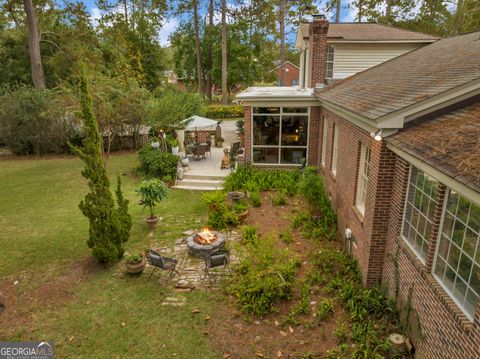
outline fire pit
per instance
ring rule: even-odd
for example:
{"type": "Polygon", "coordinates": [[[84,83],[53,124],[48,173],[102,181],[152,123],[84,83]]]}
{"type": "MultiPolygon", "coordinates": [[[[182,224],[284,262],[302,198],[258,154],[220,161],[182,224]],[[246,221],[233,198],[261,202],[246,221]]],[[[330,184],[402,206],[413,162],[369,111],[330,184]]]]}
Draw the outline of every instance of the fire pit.
{"type": "Polygon", "coordinates": [[[203,258],[209,254],[210,254],[224,248],[225,242],[225,237],[221,233],[214,231],[209,231],[208,228],[204,228],[201,232],[193,233],[187,240],[187,246],[191,253],[195,255],[203,258]]]}

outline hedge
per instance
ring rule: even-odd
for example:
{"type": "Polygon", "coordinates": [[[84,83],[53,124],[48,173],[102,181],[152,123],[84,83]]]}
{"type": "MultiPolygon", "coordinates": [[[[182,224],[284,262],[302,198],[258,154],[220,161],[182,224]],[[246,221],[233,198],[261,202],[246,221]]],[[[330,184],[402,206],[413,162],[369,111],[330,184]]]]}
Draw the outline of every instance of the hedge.
{"type": "Polygon", "coordinates": [[[232,118],[236,118],[243,117],[243,107],[239,105],[209,105],[206,109],[206,116],[209,118],[217,119],[232,118]]]}

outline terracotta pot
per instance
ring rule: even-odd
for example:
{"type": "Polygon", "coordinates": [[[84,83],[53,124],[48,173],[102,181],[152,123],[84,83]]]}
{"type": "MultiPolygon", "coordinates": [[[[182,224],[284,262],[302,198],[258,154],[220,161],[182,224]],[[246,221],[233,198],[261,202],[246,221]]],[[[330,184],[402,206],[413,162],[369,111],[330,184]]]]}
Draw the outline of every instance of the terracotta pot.
{"type": "Polygon", "coordinates": [[[146,223],[149,229],[155,229],[159,221],[159,217],[155,216],[153,217],[147,217],[145,220],[146,223]]]}
{"type": "Polygon", "coordinates": [[[128,262],[126,262],[126,271],[131,274],[139,274],[143,272],[145,268],[146,264],[145,258],[142,258],[142,261],[134,263],[128,262]]]}

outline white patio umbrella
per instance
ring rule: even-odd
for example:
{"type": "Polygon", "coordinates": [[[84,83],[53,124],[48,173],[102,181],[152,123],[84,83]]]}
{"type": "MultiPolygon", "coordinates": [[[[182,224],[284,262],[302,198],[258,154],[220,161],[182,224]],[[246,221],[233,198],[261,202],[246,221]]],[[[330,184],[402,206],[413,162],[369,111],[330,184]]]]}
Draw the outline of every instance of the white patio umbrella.
{"type": "Polygon", "coordinates": [[[183,121],[183,122],[185,126],[185,130],[188,131],[215,129],[217,125],[218,121],[206,118],[199,116],[193,116],[189,118],[183,121]]]}

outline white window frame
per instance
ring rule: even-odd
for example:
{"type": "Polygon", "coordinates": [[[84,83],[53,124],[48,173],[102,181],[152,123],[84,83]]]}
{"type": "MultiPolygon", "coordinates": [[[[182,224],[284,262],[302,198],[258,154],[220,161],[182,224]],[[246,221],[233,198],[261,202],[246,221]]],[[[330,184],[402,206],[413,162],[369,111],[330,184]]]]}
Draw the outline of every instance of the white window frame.
{"type": "Polygon", "coordinates": [[[324,169],[326,166],[326,153],[327,149],[328,133],[328,123],[327,116],[323,114],[323,124],[322,141],[322,145],[321,152],[322,150],[321,157],[321,163],[324,169]]]}
{"type": "Polygon", "coordinates": [[[306,151],[305,159],[308,161],[309,149],[309,143],[310,127],[311,125],[310,120],[311,106],[282,106],[258,105],[251,108],[251,120],[250,118],[251,129],[255,128],[253,122],[255,116],[274,116],[280,118],[279,125],[279,145],[254,145],[254,141],[252,137],[251,143],[252,165],[270,166],[302,167],[302,164],[288,163],[281,163],[281,150],[284,148],[305,149],[306,151]],[[282,119],[284,115],[287,116],[307,116],[306,146],[289,146],[281,144],[282,132],[282,119]],[[253,159],[254,148],[277,148],[279,152],[278,153],[278,163],[272,163],[254,162],[253,159]],[[280,113],[265,114],[261,113],[255,114],[254,111],[254,107],[280,107],[280,113]],[[291,113],[282,111],[285,108],[307,108],[307,112],[299,113],[291,113]]]}
{"type": "MultiPolygon", "coordinates": [[[[404,236],[404,229],[406,221],[405,217],[407,213],[408,199],[413,170],[414,166],[417,170],[417,171],[421,172],[425,175],[430,177],[436,180],[439,186],[441,184],[437,179],[421,169],[415,166],[410,165],[407,188],[405,196],[405,201],[402,219],[402,222],[400,235],[402,239],[409,247],[415,254],[420,261],[425,265],[426,255],[424,259],[421,254],[412,244],[409,239],[404,236]]],[[[417,225],[413,226],[411,223],[412,228],[419,234],[416,227],[417,225]]],[[[423,238],[427,241],[427,251],[430,244],[427,239],[423,238]]],[[[419,212],[419,216],[423,216],[423,214],[419,212]]],[[[426,218],[427,222],[430,219],[426,218]]],[[[433,220],[431,224],[433,227],[433,220]]]]}
{"type": "Polygon", "coordinates": [[[327,45],[326,63],[325,68],[325,78],[328,79],[333,79],[334,77],[334,71],[335,51],[335,46],[333,45],[327,45]],[[330,66],[331,68],[331,76],[328,76],[329,68],[330,66]],[[331,60],[328,59],[328,55],[331,54],[333,55],[331,60]]]}
{"type": "MultiPolygon", "coordinates": [[[[461,303],[448,287],[444,283],[444,279],[439,277],[435,272],[439,255],[439,251],[442,238],[443,229],[445,217],[447,210],[448,199],[452,189],[448,188],[445,194],[444,201],[442,205],[442,215],[436,242],[435,253],[432,268],[432,274],[445,291],[449,294],[450,297],[471,321],[474,321],[475,309],[473,315],[465,308],[464,304],[466,300],[466,294],[464,299],[464,303],[461,303]]],[[[469,281],[466,285],[468,290],[471,286],[470,285],[471,276],[473,275],[473,269],[476,262],[474,262],[470,271],[469,281]]],[[[476,249],[473,260],[476,256],[476,252],[480,251],[480,237],[477,237],[476,249]]],[[[477,204],[458,191],[454,191],[460,196],[465,198],[473,204],[477,204]]],[[[457,267],[454,271],[457,275],[459,270],[460,261],[458,262],[457,267]]],[[[460,248],[460,257],[462,254],[464,249],[460,248]]],[[[480,299],[476,304],[476,309],[480,304],[480,299]]],[[[451,238],[447,236],[447,241],[452,242],[451,238]]],[[[453,216],[455,221],[458,219],[456,214],[453,216]]],[[[454,287],[458,277],[456,275],[454,282],[454,287]]],[[[451,267],[450,263],[446,263],[447,266],[451,267]]],[[[465,240],[465,231],[464,236],[462,242],[465,240]]],[[[464,227],[468,227],[466,223],[464,227]]],[[[458,205],[455,209],[458,210],[458,205]]],[[[451,246],[451,242],[449,246],[451,246]]]]}
{"type": "Polygon", "coordinates": [[[333,139],[332,153],[331,166],[331,170],[332,174],[336,177],[337,173],[337,165],[338,151],[339,131],[338,125],[336,123],[334,124],[333,139]]]}
{"type": "Polygon", "coordinates": [[[357,189],[356,198],[356,206],[360,213],[364,216],[365,212],[365,206],[367,195],[370,167],[371,151],[367,144],[361,142],[361,148],[359,168],[358,175],[357,189]]]}

